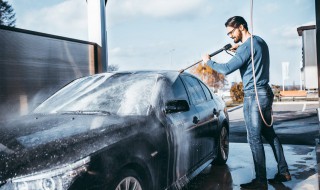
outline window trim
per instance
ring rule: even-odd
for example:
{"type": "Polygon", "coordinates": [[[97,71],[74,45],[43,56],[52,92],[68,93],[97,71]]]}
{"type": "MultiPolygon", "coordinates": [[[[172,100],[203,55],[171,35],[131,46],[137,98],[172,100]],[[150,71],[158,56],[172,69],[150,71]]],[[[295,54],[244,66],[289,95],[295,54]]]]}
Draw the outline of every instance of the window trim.
{"type": "MultiPolygon", "coordinates": [[[[200,80],[199,79],[200,84],[202,84],[201,87],[204,88],[202,86],[203,86],[208,90],[211,97],[210,99],[207,99],[208,101],[213,99],[213,95],[210,90],[211,89],[208,89],[207,85],[203,82],[200,80]]],[[[205,90],[203,89],[203,90],[206,96],[205,90]]]]}
{"type": "Polygon", "coordinates": [[[183,78],[183,76],[188,76],[185,74],[180,74],[179,76],[187,93],[187,94],[189,101],[190,106],[191,105],[195,105],[192,100],[191,97],[190,93],[187,87],[183,78]]]}
{"type": "Polygon", "coordinates": [[[207,98],[203,89],[201,86],[201,84],[199,83],[199,79],[193,76],[194,75],[186,74],[181,74],[179,77],[181,76],[181,79],[187,92],[188,96],[190,100],[190,104],[194,105],[198,105],[203,103],[207,101],[207,98]],[[202,90],[202,91],[204,94],[206,100],[201,102],[197,102],[199,103],[194,102],[192,98],[191,99],[191,95],[188,88],[187,87],[183,78],[183,76],[188,77],[190,77],[194,79],[198,82],[202,90]]]}

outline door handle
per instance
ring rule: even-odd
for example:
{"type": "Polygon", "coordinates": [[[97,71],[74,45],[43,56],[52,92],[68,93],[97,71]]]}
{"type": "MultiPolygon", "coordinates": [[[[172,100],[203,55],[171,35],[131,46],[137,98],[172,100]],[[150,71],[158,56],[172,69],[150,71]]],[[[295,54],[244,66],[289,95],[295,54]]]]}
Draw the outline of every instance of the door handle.
{"type": "Polygon", "coordinates": [[[193,118],[193,123],[196,124],[201,120],[197,119],[199,118],[195,116],[193,118]]]}
{"type": "Polygon", "coordinates": [[[213,115],[218,115],[218,113],[215,107],[213,110],[213,115]]]}

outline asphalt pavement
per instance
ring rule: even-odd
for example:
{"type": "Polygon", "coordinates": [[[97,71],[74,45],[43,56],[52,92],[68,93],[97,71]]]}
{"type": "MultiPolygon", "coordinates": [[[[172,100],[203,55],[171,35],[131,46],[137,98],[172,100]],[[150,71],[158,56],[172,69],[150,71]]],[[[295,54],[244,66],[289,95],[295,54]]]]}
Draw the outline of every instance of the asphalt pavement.
{"type": "MultiPolygon", "coordinates": [[[[280,139],[283,145],[285,155],[293,181],[277,184],[268,184],[268,190],[319,190],[319,177],[318,172],[320,169],[320,158],[318,155],[318,161],[316,155],[320,153],[320,149],[315,139],[319,137],[319,124],[316,110],[319,106],[318,100],[313,102],[276,102],[273,106],[274,128],[280,139]]],[[[184,189],[189,190],[236,190],[240,189],[240,184],[251,181],[255,176],[250,148],[247,142],[245,124],[243,118],[243,111],[241,106],[229,109],[230,127],[230,142],[229,157],[225,166],[217,166],[211,165],[205,169],[202,173],[190,182],[184,189]]],[[[266,143],[264,145],[266,156],[267,177],[271,179],[277,171],[277,164],[270,146],[266,143]]]]}

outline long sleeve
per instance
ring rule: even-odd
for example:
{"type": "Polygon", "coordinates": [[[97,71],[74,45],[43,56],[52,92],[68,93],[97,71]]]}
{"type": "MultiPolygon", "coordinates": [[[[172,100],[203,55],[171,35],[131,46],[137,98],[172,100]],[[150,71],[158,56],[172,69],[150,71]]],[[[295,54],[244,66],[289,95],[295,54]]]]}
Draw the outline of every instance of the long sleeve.
{"type": "MultiPolygon", "coordinates": [[[[227,75],[233,72],[238,69],[239,69],[244,88],[246,90],[254,89],[253,70],[251,56],[251,47],[250,49],[251,41],[249,37],[243,44],[239,46],[234,57],[229,61],[225,63],[220,64],[214,61],[209,60],[207,63],[212,69],[220,73],[227,75]]],[[[254,74],[256,79],[256,83],[257,87],[267,86],[269,82],[269,72],[270,62],[268,45],[266,43],[263,39],[257,36],[253,36],[254,58],[254,74]]]]}
{"type": "Polygon", "coordinates": [[[248,52],[246,47],[241,47],[240,45],[239,49],[240,48],[235,55],[229,62],[220,64],[216,62],[211,60],[207,61],[207,64],[214,70],[220,73],[227,75],[233,72],[238,69],[245,64],[248,63],[248,60],[250,56],[248,52]]]}

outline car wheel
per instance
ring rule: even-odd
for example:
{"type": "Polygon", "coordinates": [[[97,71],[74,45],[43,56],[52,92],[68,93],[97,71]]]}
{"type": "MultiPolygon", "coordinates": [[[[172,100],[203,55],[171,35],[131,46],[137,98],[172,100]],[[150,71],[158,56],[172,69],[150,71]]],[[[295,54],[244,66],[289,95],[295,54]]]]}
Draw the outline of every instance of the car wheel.
{"type": "Polygon", "coordinates": [[[143,182],[140,177],[134,170],[128,169],[129,170],[124,170],[114,182],[113,184],[114,184],[111,189],[114,190],[147,190],[146,187],[147,187],[146,183],[143,182]]]}
{"type": "Polygon", "coordinates": [[[229,132],[226,126],[224,125],[223,125],[220,131],[219,137],[217,140],[217,148],[216,146],[217,153],[216,157],[213,162],[213,164],[218,165],[222,165],[226,163],[228,158],[229,152],[229,132]]]}

